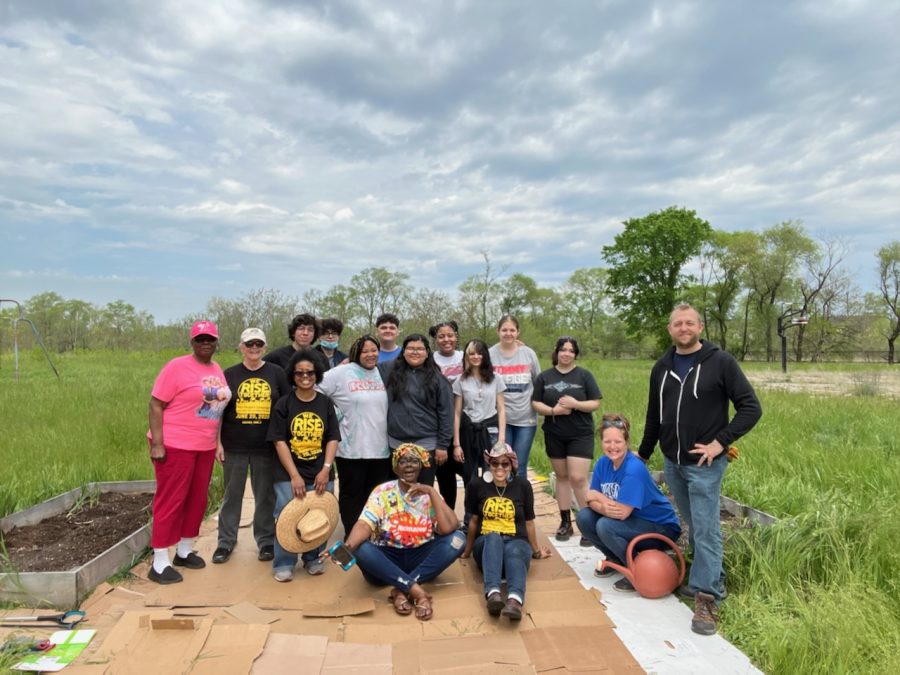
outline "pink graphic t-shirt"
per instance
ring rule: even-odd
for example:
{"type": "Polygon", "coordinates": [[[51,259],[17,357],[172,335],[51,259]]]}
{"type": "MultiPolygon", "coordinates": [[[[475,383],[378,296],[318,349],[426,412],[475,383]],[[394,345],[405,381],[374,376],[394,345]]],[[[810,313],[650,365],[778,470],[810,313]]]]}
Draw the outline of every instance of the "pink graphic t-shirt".
{"type": "Polygon", "coordinates": [[[151,395],[168,405],[163,412],[163,442],[166,447],[184,450],[205,451],[215,449],[219,423],[226,406],[232,395],[220,366],[216,363],[201,364],[191,354],[170,360],[162,369],[153,386],[151,395]]]}
{"type": "Polygon", "coordinates": [[[428,494],[419,494],[412,498],[400,492],[398,481],[394,480],[379,485],[372,492],[360,516],[360,520],[367,522],[374,529],[374,544],[398,548],[416,548],[433,539],[436,522],[436,513],[428,494]]]}

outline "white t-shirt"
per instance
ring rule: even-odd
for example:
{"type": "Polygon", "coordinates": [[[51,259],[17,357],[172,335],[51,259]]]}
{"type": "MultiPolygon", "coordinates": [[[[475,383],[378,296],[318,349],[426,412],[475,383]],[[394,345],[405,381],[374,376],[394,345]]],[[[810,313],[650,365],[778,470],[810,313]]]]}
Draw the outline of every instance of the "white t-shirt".
{"type": "Polygon", "coordinates": [[[463,352],[457,349],[451,356],[444,356],[437,352],[433,352],[433,359],[440,369],[445,378],[452,384],[459,378],[463,371],[463,352]]]}
{"type": "Polygon", "coordinates": [[[334,403],[342,437],[336,456],[347,459],[382,459],[390,456],[387,432],[387,415],[388,401],[385,387],[378,369],[367,370],[354,362],[337,366],[327,371],[317,389],[331,398],[334,403]]]}
{"type": "Polygon", "coordinates": [[[497,413],[497,395],[506,391],[506,385],[499,376],[495,376],[491,383],[485,383],[474,377],[461,377],[454,382],[452,386],[454,395],[462,397],[463,411],[472,422],[480,422],[491,417],[497,413]]]}

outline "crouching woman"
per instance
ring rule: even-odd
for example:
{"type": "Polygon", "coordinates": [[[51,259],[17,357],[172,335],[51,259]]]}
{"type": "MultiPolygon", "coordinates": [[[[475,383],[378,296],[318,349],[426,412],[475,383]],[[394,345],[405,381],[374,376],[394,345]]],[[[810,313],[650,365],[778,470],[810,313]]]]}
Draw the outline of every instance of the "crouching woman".
{"type": "Polygon", "coordinates": [[[433,617],[432,596],[420,585],[435,578],[462,554],[465,544],[465,536],[457,531],[458,519],[433,486],[417,482],[422,468],[430,466],[430,453],[418,445],[406,443],[398,446],[392,454],[392,467],[398,478],[379,485],[371,493],[360,516],[345,543],[354,554],[365,578],[372,584],[393,586],[390,597],[396,612],[401,615],[414,614],[419,620],[426,621],[433,617]]]}
{"type": "MultiPolygon", "coordinates": [[[[681,533],[681,527],[672,504],[659,489],[642,460],[630,451],[629,442],[630,423],[623,415],[605,414],[602,419],[600,431],[604,456],[599,459],[595,465],[586,500],[587,505],[577,513],[577,525],[582,534],[612,562],[623,566],[627,548],[632,539],[642,534],[654,533],[663,535],[676,542],[681,533]]],[[[638,544],[635,552],[649,548],[669,548],[662,542],[644,540],[638,544]]],[[[616,590],[628,592],[635,590],[630,581],[624,577],[613,584],[616,590]]],[[[597,576],[607,576],[616,573],[612,568],[606,568],[597,576]]]]}
{"type": "Polygon", "coordinates": [[[471,514],[469,523],[466,549],[462,557],[473,555],[476,563],[483,574],[487,611],[494,616],[502,614],[512,620],[521,620],[525,595],[526,579],[531,560],[551,557],[550,548],[538,546],[534,524],[534,496],[532,487],[528,480],[516,476],[518,468],[517,456],[509,444],[499,443],[483,454],[491,472],[482,479],[476,475],[466,488],[466,512],[471,514]],[[501,580],[505,574],[507,582],[507,600],[503,600],[501,592],[501,580]]]}

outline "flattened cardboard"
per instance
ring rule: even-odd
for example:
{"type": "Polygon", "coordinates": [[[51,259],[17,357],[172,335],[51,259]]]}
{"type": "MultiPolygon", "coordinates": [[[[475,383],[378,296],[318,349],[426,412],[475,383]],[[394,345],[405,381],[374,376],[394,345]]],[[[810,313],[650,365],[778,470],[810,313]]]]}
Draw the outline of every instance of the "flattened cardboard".
{"type": "Polygon", "coordinates": [[[279,620],[278,616],[270,611],[263,610],[248,602],[242,602],[225,609],[225,611],[244,623],[251,624],[269,624],[279,620]]]}
{"type": "Polygon", "coordinates": [[[544,628],[558,626],[590,626],[611,628],[615,626],[601,606],[590,608],[580,608],[576,610],[527,610],[535,628],[544,628]]]}
{"type": "Polygon", "coordinates": [[[151,618],[160,619],[171,618],[172,614],[171,610],[156,610],[152,611],[143,610],[139,611],[126,611],[106,635],[102,636],[102,642],[99,648],[86,659],[90,663],[100,662],[106,663],[127,646],[137,631],[149,629],[149,622],[151,618]]]}
{"type": "Polygon", "coordinates": [[[570,672],[594,672],[598,673],[613,672],[644,672],[610,628],[582,627],[564,627],[541,628],[520,632],[521,637],[525,644],[532,664],[539,673],[563,668],[570,672]]]}
{"type": "MultiPolygon", "coordinates": [[[[424,640],[419,643],[418,654],[419,672],[441,672],[449,668],[475,670],[484,668],[486,673],[492,671],[495,666],[527,666],[529,662],[529,655],[518,632],[505,632],[485,636],[465,637],[448,639],[424,640]]],[[[394,646],[395,656],[397,652],[397,645],[394,646]]]]}
{"type": "Polygon", "coordinates": [[[269,634],[269,627],[265,625],[214,625],[191,671],[191,675],[220,675],[227,672],[249,673],[255,660],[262,652],[269,634]]]}
{"type": "Polygon", "coordinates": [[[363,644],[393,644],[410,641],[417,641],[423,637],[423,622],[419,622],[413,616],[408,616],[403,624],[386,625],[372,622],[360,623],[346,623],[343,627],[343,636],[345,641],[363,644]]]}
{"type": "Polygon", "coordinates": [[[379,645],[332,642],[327,645],[324,663],[321,672],[330,675],[346,674],[353,673],[381,675],[391,675],[393,671],[392,662],[392,647],[386,644],[379,645]]]}
{"type": "Polygon", "coordinates": [[[310,673],[319,673],[323,665],[328,644],[328,639],[321,636],[299,635],[292,635],[280,633],[270,633],[266,642],[262,653],[255,661],[250,672],[256,675],[294,675],[299,672],[310,673]]]}
{"type": "Polygon", "coordinates": [[[149,626],[140,628],[134,633],[128,643],[112,660],[109,665],[111,673],[127,673],[131,675],[157,675],[161,673],[174,673],[187,672],[194,660],[200,652],[211,630],[212,621],[204,618],[194,630],[153,630],[149,626]]]}
{"type": "Polygon", "coordinates": [[[150,621],[150,627],[154,630],[196,630],[197,624],[193,618],[170,618],[168,619],[154,619],[150,621]]]}
{"type": "Polygon", "coordinates": [[[331,603],[309,603],[305,604],[302,611],[304,616],[309,617],[335,617],[350,616],[374,612],[375,608],[375,601],[370,597],[363,597],[349,598],[345,597],[337,600],[331,603]]]}

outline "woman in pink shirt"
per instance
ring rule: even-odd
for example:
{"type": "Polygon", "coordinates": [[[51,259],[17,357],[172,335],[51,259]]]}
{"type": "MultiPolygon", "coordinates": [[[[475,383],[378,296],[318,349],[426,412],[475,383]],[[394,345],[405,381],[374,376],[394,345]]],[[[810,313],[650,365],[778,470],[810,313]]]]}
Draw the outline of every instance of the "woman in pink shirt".
{"type": "Polygon", "coordinates": [[[193,569],[205,568],[205,562],[192,549],[194,539],[198,534],[207,503],[207,492],[214,462],[219,427],[224,410],[231,397],[222,369],[212,359],[218,344],[217,324],[207,321],[198,321],[191,328],[192,354],[173,359],[164,366],[154,383],[149,404],[149,429],[150,457],[153,463],[157,485],[153,505],[153,520],[151,538],[154,555],[148,578],[160,584],[169,584],[183,581],[182,575],[173,567],[168,548],[177,545],[173,565],[193,569]]]}

